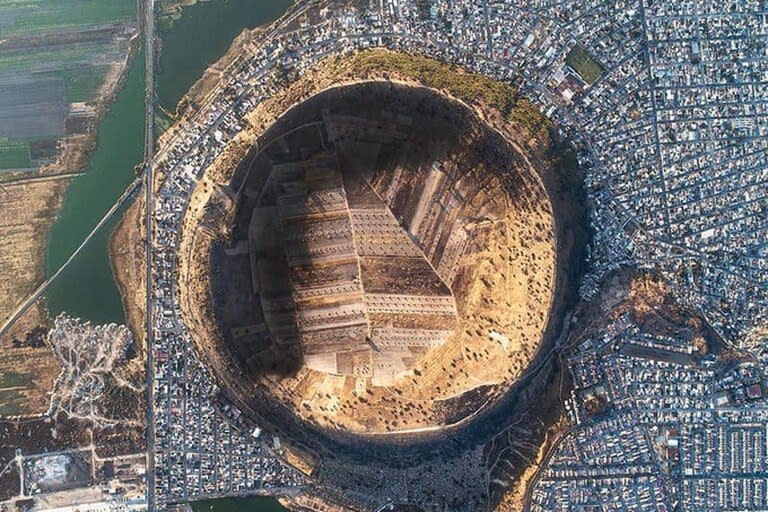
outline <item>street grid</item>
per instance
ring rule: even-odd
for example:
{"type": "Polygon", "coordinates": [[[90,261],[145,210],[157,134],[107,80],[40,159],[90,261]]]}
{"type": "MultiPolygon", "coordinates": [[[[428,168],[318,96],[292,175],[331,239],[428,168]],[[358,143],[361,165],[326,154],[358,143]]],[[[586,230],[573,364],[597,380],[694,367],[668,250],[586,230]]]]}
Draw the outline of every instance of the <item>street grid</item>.
{"type": "MultiPolygon", "coordinates": [[[[768,263],[765,241],[768,69],[766,37],[768,26],[764,2],[746,0],[726,2],[565,2],[435,1],[426,14],[416,1],[380,0],[363,10],[335,1],[302,3],[251,47],[204,106],[162,150],[155,163],[164,180],[153,200],[151,280],[154,412],[156,482],[151,490],[160,504],[213,495],[230,495],[272,487],[305,486],[306,480],[271,454],[278,441],[262,440],[229,426],[240,414],[234,407],[213,403],[217,388],[195,355],[180,313],[176,281],[178,234],[190,194],[207,167],[239,130],[239,119],[274,92],[278,68],[304,72],[325,57],[376,46],[427,54],[516,85],[577,145],[592,207],[591,271],[581,287],[584,297],[594,297],[602,275],[626,265],[662,272],[679,300],[700,312],[728,342],[738,347],[766,322],[768,263]],[[591,86],[565,63],[567,54],[578,44],[605,70],[591,86]]],[[[619,383],[636,378],[630,389],[616,391],[616,402],[627,401],[625,410],[596,425],[582,425],[579,417],[572,418],[575,431],[565,438],[532,493],[532,510],[570,510],[577,506],[612,506],[611,510],[669,510],[672,494],[685,510],[713,510],[715,501],[722,510],[766,508],[765,470],[744,455],[764,446],[766,416],[759,396],[718,410],[711,407],[718,393],[750,388],[765,378],[763,354],[756,353],[757,361],[718,380],[715,361],[696,368],[619,355],[595,365],[619,383]],[[647,436],[652,432],[679,443],[683,475],[671,494],[647,436]],[[719,453],[719,477],[706,476],[709,453],[719,453]],[[677,427],[661,431],[669,421],[673,414],[677,427]]]]}

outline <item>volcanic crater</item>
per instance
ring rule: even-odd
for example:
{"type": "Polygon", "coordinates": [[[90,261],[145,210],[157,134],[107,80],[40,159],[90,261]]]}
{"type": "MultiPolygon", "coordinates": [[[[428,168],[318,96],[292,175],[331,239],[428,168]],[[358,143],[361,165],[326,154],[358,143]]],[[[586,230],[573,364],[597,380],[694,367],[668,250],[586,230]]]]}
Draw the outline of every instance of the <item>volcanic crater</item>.
{"type": "Polygon", "coordinates": [[[199,278],[207,283],[208,298],[200,316],[213,317],[218,339],[209,343],[215,348],[214,368],[241,404],[276,401],[303,420],[354,433],[409,432],[454,424],[468,418],[507,389],[532,362],[548,321],[554,288],[557,253],[552,207],[537,172],[522,149],[485,123],[471,107],[441,92],[424,87],[380,81],[367,81],[328,88],[292,106],[260,136],[224,187],[214,193],[198,226],[199,236],[212,238],[199,278]]]}

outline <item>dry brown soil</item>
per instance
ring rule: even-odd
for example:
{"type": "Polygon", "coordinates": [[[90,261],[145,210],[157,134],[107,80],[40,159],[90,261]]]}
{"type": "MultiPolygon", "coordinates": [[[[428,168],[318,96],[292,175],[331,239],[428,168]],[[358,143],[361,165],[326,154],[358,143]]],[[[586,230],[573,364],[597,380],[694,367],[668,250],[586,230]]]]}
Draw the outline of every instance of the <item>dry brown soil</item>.
{"type": "MultiPolygon", "coordinates": [[[[389,387],[374,387],[365,382],[356,383],[354,378],[329,375],[303,370],[291,377],[265,380],[279,399],[291,402],[299,414],[322,425],[360,432],[381,432],[428,428],[466,415],[450,409],[462,406],[457,401],[442,403],[473,389],[481,390],[470,406],[479,406],[503,391],[523,372],[534,355],[547,320],[552,298],[554,274],[553,262],[555,249],[551,211],[543,196],[543,188],[532,185],[530,192],[537,219],[524,221],[513,215],[487,230],[486,239],[477,244],[478,250],[470,251],[456,284],[465,300],[459,306],[463,313],[460,327],[448,342],[432,351],[418,363],[416,375],[389,387]],[[507,346],[486,336],[491,328],[510,334],[507,346]]],[[[276,117],[293,105],[331,86],[387,76],[416,85],[432,85],[427,80],[431,75],[407,76],[408,69],[386,70],[391,52],[366,52],[367,59],[382,55],[382,67],[362,66],[365,76],[355,75],[358,69],[353,63],[331,59],[262,104],[247,118],[252,128],[241,136],[244,143],[226,153],[195,191],[183,233],[181,256],[182,269],[182,283],[182,306],[205,358],[225,369],[231,365],[217,348],[219,335],[205,312],[210,299],[206,267],[213,239],[196,229],[214,187],[226,184],[234,168],[231,163],[241,159],[248,144],[266,129],[276,117]]],[[[501,131],[525,155],[535,152],[529,147],[548,143],[539,140],[541,133],[528,130],[515,119],[504,115],[481,101],[472,108],[501,131]]],[[[545,159],[538,158],[535,165],[548,165],[545,159]]],[[[448,97],[450,81],[443,92],[448,97]]],[[[542,169],[530,169],[533,176],[542,169]]]]}

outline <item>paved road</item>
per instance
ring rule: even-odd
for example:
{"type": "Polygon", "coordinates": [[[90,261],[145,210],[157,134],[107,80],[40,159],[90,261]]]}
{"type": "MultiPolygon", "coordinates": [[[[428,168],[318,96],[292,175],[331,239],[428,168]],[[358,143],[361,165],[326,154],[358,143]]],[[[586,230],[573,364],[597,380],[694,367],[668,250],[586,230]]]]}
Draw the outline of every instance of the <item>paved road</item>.
{"type": "Polygon", "coordinates": [[[155,507],[155,463],[154,451],[155,447],[154,426],[154,351],[152,319],[153,315],[152,286],[152,270],[153,197],[154,175],[153,171],[154,149],[154,107],[155,103],[154,72],[155,48],[155,0],[144,0],[145,66],[146,85],[145,96],[145,145],[144,152],[145,220],[146,260],[145,264],[146,290],[145,321],[146,355],[147,413],[146,437],[147,443],[147,506],[149,511],[153,511],[155,507]]]}

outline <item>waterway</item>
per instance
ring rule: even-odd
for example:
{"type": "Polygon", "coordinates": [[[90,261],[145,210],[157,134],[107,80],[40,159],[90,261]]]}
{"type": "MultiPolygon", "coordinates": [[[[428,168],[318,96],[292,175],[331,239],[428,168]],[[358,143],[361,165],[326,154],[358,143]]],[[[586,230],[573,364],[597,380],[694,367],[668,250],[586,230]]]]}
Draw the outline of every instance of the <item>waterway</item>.
{"type": "Polygon", "coordinates": [[[288,0],[209,0],[184,9],[182,17],[174,23],[170,32],[161,33],[162,48],[157,75],[157,94],[159,102],[166,110],[173,112],[177,103],[200,76],[205,69],[225,53],[236,36],[244,29],[266,24],[281,16],[293,2],[288,0]]]}
{"type": "MultiPolygon", "coordinates": [[[[49,233],[45,265],[47,277],[55,272],[70,255],[119,196],[134,177],[134,166],[142,162],[145,72],[144,56],[141,52],[133,59],[127,82],[104,117],[97,131],[97,146],[90,158],[86,173],[73,181],[66,191],[58,217],[49,233]]],[[[205,69],[225,52],[235,36],[244,29],[267,23],[279,17],[292,4],[291,0],[264,0],[255,5],[253,0],[211,0],[185,8],[183,17],[175,23],[170,31],[162,34],[163,41],[159,72],[156,78],[157,94],[161,104],[174,106],[205,69]]],[[[125,322],[118,286],[114,281],[108,250],[109,237],[120,217],[119,213],[103,227],[60,276],[49,287],[46,297],[52,317],[63,311],[96,323],[125,322]]]]}
{"type": "MultiPolygon", "coordinates": [[[[134,167],[142,161],[144,133],[144,100],[145,78],[144,55],[141,51],[132,61],[127,80],[97,129],[97,145],[89,160],[86,173],[73,181],[66,190],[58,216],[49,233],[46,260],[46,275],[51,275],[62,265],[115,202],[135,176],[134,167]]],[[[113,277],[108,250],[109,236],[121,216],[119,212],[106,223],[78,256],[51,285],[46,293],[47,303],[53,317],[62,312],[98,323],[125,322],[120,294],[113,277]]]]}
{"type": "MultiPolygon", "coordinates": [[[[97,146],[90,158],[86,173],[73,181],[66,191],[58,217],[49,233],[45,264],[47,277],[59,268],[108,210],[134,178],[134,168],[143,159],[145,70],[143,53],[139,53],[132,62],[127,81],[103,119],[97,131],[97,146]]],[[[160,58],[161,70],[156,78],[157,92],[161,105],[173,107],[206,68],[226,51],[235,36],[244,29],[267,23],[281,15],[292,4],[291,0],[214,0],[197,4],[184,10],[184,16],[174,24],[171,31],[163,34],[163,51],[160,58]]],[[[119,290],[115,282],[109,257],[109,238],[122,213],[118,212],[96,235],[78,256],[51,285],[45,295],[52,316],[65,311],[70,314],[96,323],[125,322],[119,290]]],[[[286,510],[275,499],[264,497],[225,499],[194,503],[193,510],[200,512],[282,512],[286,510]]]]}

